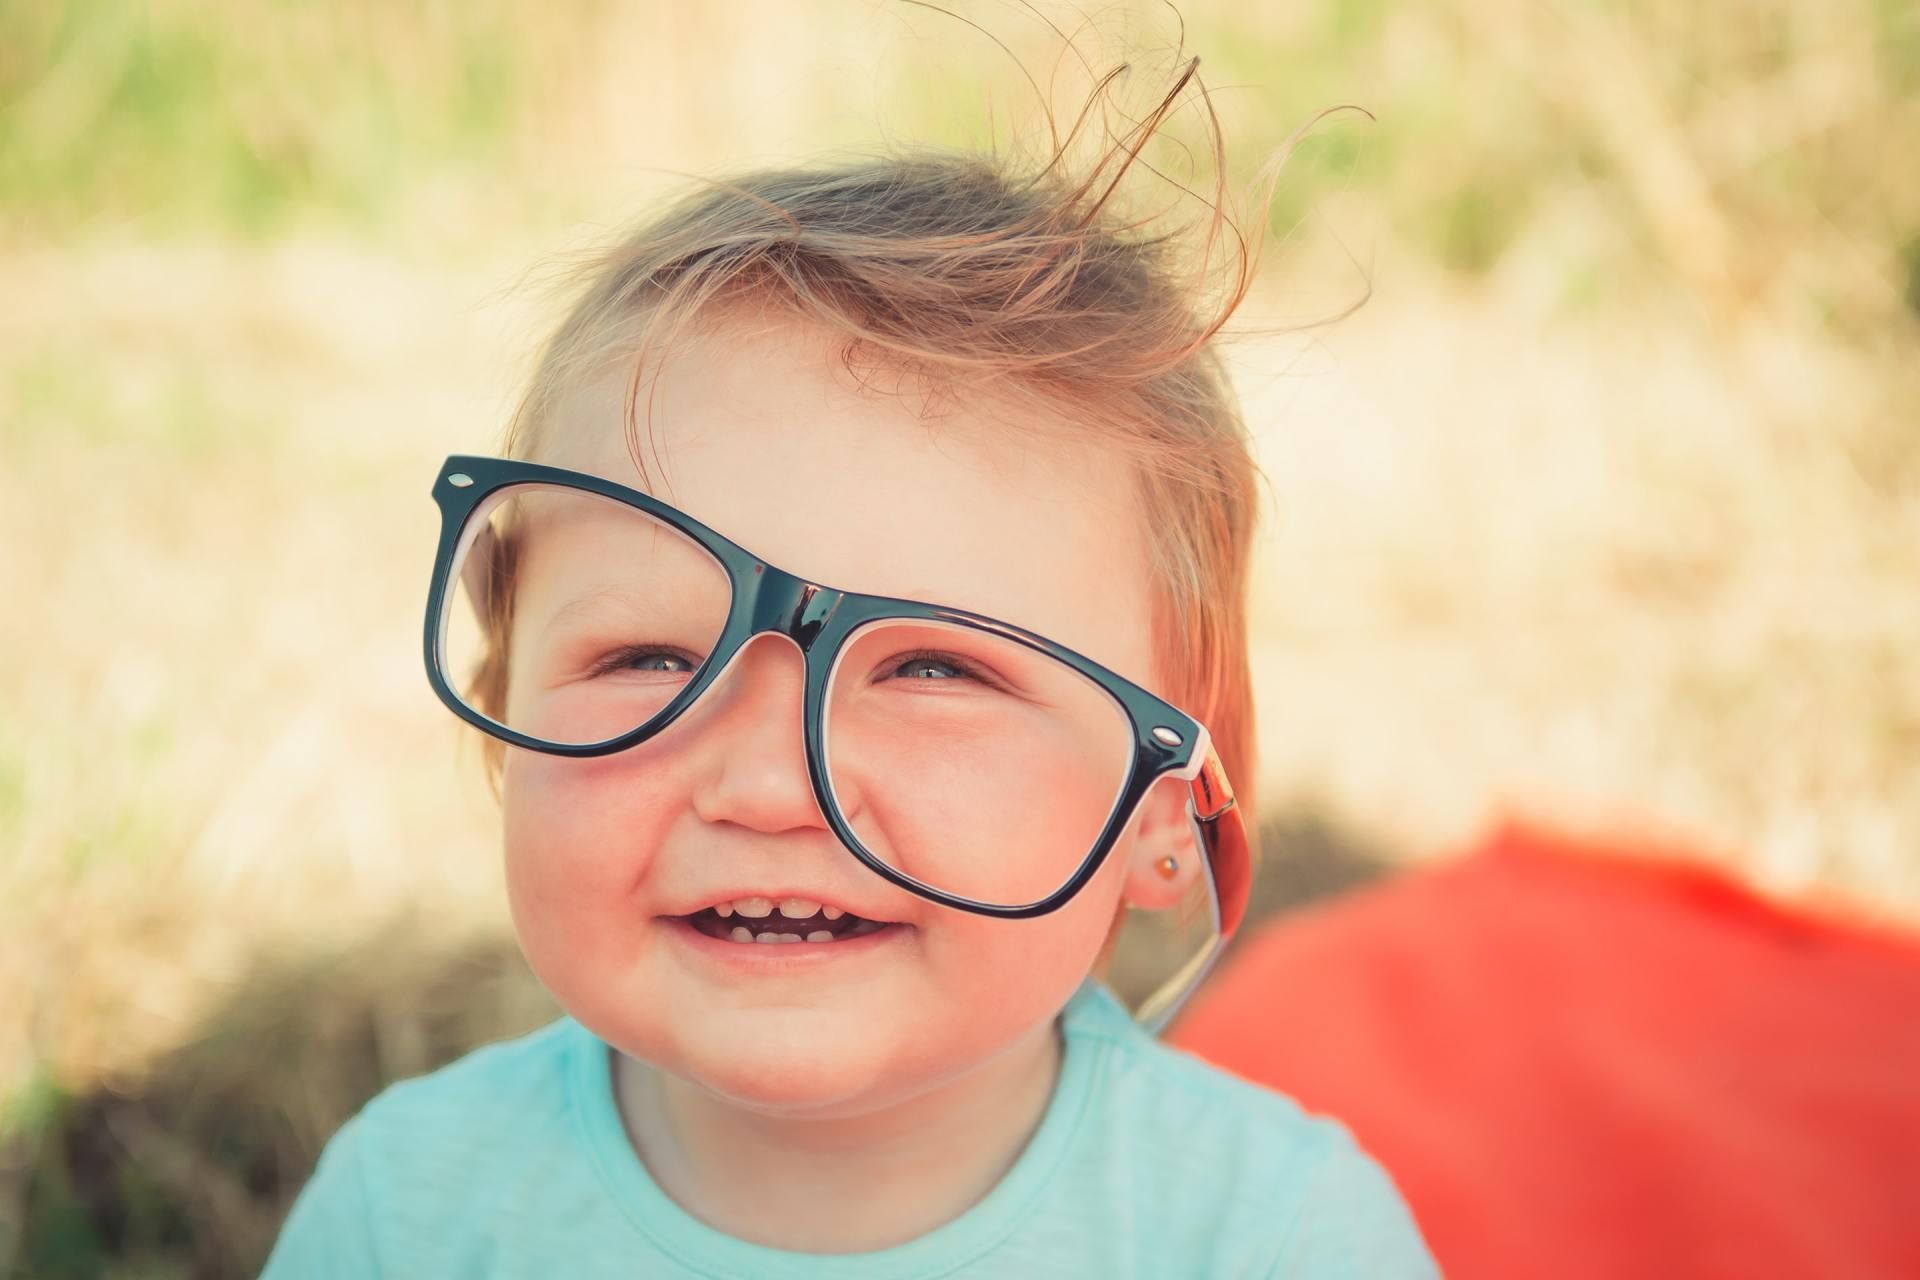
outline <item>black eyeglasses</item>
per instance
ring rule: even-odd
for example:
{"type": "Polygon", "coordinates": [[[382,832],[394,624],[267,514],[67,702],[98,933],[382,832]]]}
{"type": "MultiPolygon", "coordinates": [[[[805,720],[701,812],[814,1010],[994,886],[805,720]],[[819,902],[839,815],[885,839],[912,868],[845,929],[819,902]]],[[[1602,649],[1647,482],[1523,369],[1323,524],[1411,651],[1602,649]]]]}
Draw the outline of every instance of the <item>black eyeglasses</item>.
{"type": "Polygon", "coordinates": [[[650,494],[588,474],[517,460],[450,456],[433,489],[443,522],[427,605],[424,657],[438,697],[461,718],[510,745],[560,756],[595,757],[630,749],[663,733],[719,682],[747,642],[767,632],[789,638],[803,654],[802,731],[810,787],[829,826],[854,857],[889,882],[944,906],[994,917],[1029,918],[1060,909],[1095,875],[1154,782],[1170,774],[1189,782],[1189,813],[1207,884],[1215,942],[1168,985],[1161,1007],[1139,1014],[1156,1025],[1174,1010],[1244,915],[1249,877],[1247,832],[1204,726],[1165,700],[1088,658],[1025,629],[971,612],[924,602],[838,590],[782,571],[650,494]]]}

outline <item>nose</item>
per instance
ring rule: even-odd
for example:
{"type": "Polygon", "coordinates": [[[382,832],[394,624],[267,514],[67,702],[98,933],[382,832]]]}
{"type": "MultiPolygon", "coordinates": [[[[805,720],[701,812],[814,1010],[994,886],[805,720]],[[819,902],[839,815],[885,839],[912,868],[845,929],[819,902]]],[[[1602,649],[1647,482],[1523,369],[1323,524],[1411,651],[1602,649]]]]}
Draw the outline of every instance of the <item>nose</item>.
{"type": "Polygon", "coordinates": [[[695,723],[685,725],[697,756],[692,807],[697,816],[708,823],[731,823],[764,833],[828,828],[808,780],[803,735],[804,660],[795,642],[777,633],[757,636],[743,647],[717,685],[705,692],[695,723]]]}

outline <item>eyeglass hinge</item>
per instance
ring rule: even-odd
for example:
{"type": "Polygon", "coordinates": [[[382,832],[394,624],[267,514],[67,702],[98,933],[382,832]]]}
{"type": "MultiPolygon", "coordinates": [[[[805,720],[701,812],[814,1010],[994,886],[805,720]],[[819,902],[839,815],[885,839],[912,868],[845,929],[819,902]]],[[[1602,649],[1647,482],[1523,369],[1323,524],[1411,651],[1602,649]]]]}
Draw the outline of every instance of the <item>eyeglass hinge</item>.
{"type": "Polygon", "coordinates": [[[1216,756],[1210,755],[1191,784],[1191,793],[1196,815],[1200,821],[1212,823],[1236,806],[1236,800],[1216,756]]]}

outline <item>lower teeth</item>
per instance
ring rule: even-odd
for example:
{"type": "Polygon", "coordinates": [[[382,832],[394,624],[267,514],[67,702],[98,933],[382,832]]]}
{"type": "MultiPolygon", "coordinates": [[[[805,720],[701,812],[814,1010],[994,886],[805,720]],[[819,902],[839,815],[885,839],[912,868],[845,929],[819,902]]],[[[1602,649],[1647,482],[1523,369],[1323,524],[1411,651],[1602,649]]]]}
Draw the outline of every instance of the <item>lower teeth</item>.
{"type": "Polygon", "coordinates": [[[734,926],[730,932],[730,940],[737,943],[781,944],[805,942],[822,943],[835,941],[835,935],[829,931],[817,930],[809,933],[803,938],[800,934],[767,932],[756,934],[743,926],[734,926]]]}
{"type": "Polygon", "coordinates": [[[829,929],[816,929],[804,937],[795,933],[758,933],[742,925],[734,925],[728,936],[735,942],[765,942],[770,945],[782,942],[835,942],[844,936],[855,938],[866,933],[874,933],[879,927],[875,921],[861,921],[844,935],[838,935],[829,929]]]}

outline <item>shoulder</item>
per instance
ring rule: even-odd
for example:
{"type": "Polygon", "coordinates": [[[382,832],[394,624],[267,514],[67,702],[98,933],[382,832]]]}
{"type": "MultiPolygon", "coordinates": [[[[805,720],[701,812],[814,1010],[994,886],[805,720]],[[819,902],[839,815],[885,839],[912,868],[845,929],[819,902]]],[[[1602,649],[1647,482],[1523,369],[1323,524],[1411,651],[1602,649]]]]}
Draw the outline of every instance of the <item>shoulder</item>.
{"type": "Polygon", "coordinates": [[[566,1018],[525,1036],[480,1048],[436,1071],[392,1084],[365,1105],[329,1141],[281,1231],[266,1273],[271,1276],[375,1274],[374,1259],[404,1258],[417,1240],[447,1238],[447,1224],[524,1201],[528,1187],[568,1184],[583,1161],[567,1075],[591,1036],[566,1018]]]}
{"type": "Polygon", "coordinates": [[[1284,1163],[1313,1162],[1318,1154],[1351,1139],[1336,1121],[1309,1113],[1286,1094],[1251,1083],[1161,1042],[1137,1026],[1109,993],[1090,984],[1071,1003],[1064,1025],[1070,1044],[1076,1041],[1101,1058],[1102,1091],[1138,1121],[1134,1128],[1164,1128],[1197,1141],[1226,1142],[1233,1146],[1259,1146],[1284,1163]]]}
{"type": "Polygon", "coordinates": [[[383,1131],[456,1124],[462,1128],[520,1128],[551,1121],[564,1112],[568,1097],[568,1078],[587,1032],[563,1017],[521,1037],[483,1046],[432,1072],[393,1083],[366,1104],[356,1121],[374,1142],[383,1131]]]}
{"type": "Polygon", "coordinates": [[[1185,1216],[1211,1237],[1202,1247],[1213,1251],[1232,1240],[1235,1272],[1322,1277],[1349,1276],[1426,1277],[1438,1274],[1407,1206],[1388,1174],[1337,1119],[1309,1112],[1287,1095],[1249,1082],[1162,1043],[1138,1028],[1112,998],[1101,992],[1102,1002],[1089,1009],[1084,993],[1069,1012],[1067,1034],[1097,1047],[1102,1060],[1096,1107],[1106,1157],[1159,1171],[1155,1199],[1189,1206],[1185,1216]]]}
{"type": "Polygon", "coordinates": [[[586,1030],[563,1017],[525,1036],[485,1046],[431,1073],[394,1083],[370,1101],[352,1121],[353,1141],[366,1176],[376,1186],[399,1182],[412,1189],[472,1187],[482,1174],[517,1177],[565,1169],[580,1159],[580,1130],[575,1117],[574,1074],[595,1042],[586,1030]]]}

